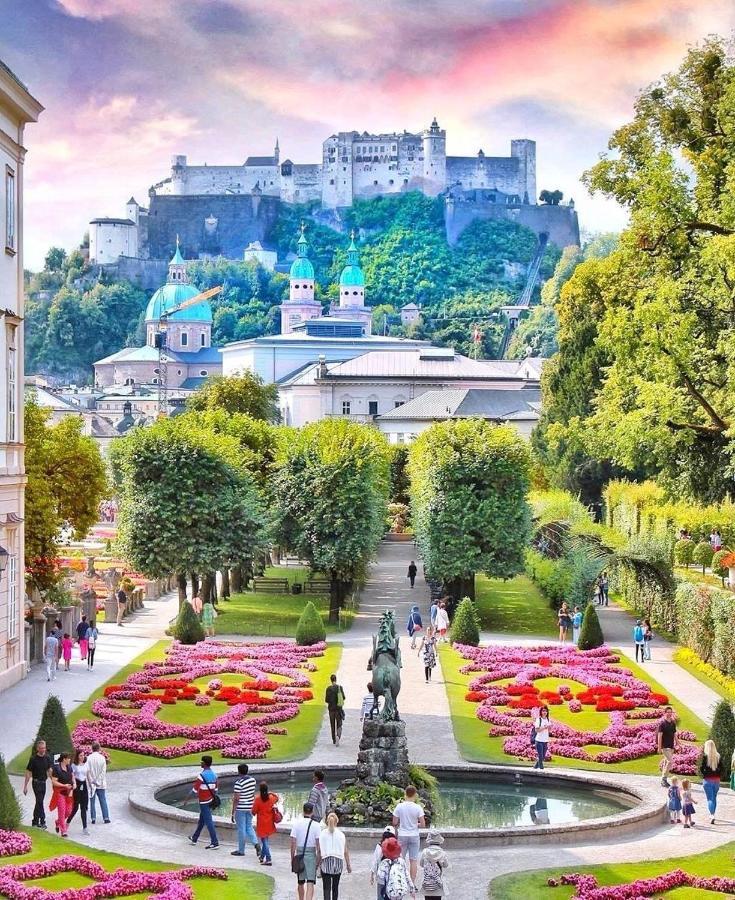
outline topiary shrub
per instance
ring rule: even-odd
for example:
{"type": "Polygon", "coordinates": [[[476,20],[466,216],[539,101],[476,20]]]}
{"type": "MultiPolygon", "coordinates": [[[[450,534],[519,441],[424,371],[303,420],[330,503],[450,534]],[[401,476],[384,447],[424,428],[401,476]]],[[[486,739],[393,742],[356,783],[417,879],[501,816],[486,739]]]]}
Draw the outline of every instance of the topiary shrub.
{"type": "Polygon", "coordinates": [[[706,567],[711,565],[714,553],[714,552],[709,542],[705,541],[701,541],[694,547],[692,559],[696,564],[701,565],[703,575],[705,572],[706,567]]]}
{"type": "Polygon", "coordinates": [[[323,620],[312,601],[308,601],[303,610],[296,627],[296,644],[303,646],[307,646],[315,644],[325,640],[326,636],[325,626],[323,620]]]}
{"type": "Polygon", "coordinates": [[[729,567],[721,563],[726,557],[730,556],[731,550],[724,548],[713,554],[711,563],[712,573],[721,578],[723,588],[725,585],[725,578],[727,578],[729,574],[729,567]]]}
{"type": "Polygon", "coordinates": [[[475,605],[470,598],[465,597],[458,606],[450,630],[450,642],[455,643],[466,644],[474,646],[478,645],[480,640],[479,627],[479,619],[475,605]]]}
{"type": "Polygon", "coordinates": [[[0,829],[10,831],[15,831],[19,829],[21,821],[21,811],[17,796],[9,780],[7,773],[3,756],[0,754],[0,829]]]}
{"type": "Polygon", "coordinates": [[[183,644],[192,645],[204,640],[205,634],[202,626],[193,608],[190,603],[184,602],[181,606],[173,632],[174,636],[183,644]]]}
{"type": "Polygon", "coordinates": [[[42,715],[41,723],[33,746],[40,740],[45,740],[47,747],[47,752],[52,758],[63,751],[73,753],[73,745],[64,710],[59,698],[52,694],[46,702],[42,715]]]}
{"type": "Polygon", "coordinates": [[[604,645],[604,637],[597,613],[594,604],[588,603],[585,609],[578,642],[578,648],[581,650],[590,650],[604,645]]]}
{"type": "Polygon", "coordinates": [[[675,543],[674,548],[675,559],[680,565],[684,565],[687,567],[692,563],[695,544],[690,540],[680,540],[675,543]]]}
{"type": "Polygon", "coordinates": [[[735,718],[730,701],[723,699],[717,705],[713,719],[709,737],[715,744],[721,756],[723,769],[722,774],[723,780],[730,780],[732,755],[735,750],[735,718]]]}

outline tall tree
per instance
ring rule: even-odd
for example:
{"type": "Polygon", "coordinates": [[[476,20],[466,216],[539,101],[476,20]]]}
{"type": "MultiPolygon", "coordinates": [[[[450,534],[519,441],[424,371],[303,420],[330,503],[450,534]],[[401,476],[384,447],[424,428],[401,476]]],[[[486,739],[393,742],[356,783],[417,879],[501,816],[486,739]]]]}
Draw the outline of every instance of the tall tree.
{"type": "Polygon", "coordinates": [[[512,427],[491,425],[483,420],[469,419],[435,423],[415,440],[409,451],[409,469],[414,527],[426,570],[434,578],[442,581],[457,603],[464,595],[474,599],[474,576],[478,572],[507,579],[523,570],[525,549],[530,535],[530,508],[526,499],[530,481],[530,454],[524,441],[512,427]]]}
{"type": "Polygon", "coordinates": [[[255,419],[273,422],[278,421],[279,415],[277,401],[278,393],[276,384],[265,384],[261,377],[249,370],[242,373],[226,376],[210,376],[199,390],[188,399],[187,404],[189,409],[197,411],[214,410],[222,410],[230,414],[243,414],[255,419]]]}
{"type": "Polygon", "coordinates": [[[329,622],[337,623],[340,609],[353,582],[361,576],[385,529],[385,518],[389,487],[389,448],[382,435],[371,427],[349,422],[343,419],[326,419],[299,429],[285,431],[279,457],[280,467],[274,482],[280,543],[308,561],[312,568],[327,573],[331,584],[329,622]]]}

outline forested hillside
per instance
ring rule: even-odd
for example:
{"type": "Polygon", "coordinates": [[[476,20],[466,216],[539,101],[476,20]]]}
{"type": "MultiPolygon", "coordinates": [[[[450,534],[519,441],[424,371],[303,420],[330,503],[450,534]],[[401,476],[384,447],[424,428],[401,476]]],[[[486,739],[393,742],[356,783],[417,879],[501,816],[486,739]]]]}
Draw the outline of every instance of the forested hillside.
{"type": "MultiPolygon", "coordinates": [[[[500,317],[490,318],[492,312],[521,293],[525,268],[535,252],[536,238],[530,230],[507,222],[473,222],[455,247],[448,247],[445,237],[441,202],[415,193],[356,203],[346,215],[347,229],[355,228],[367,282],[366,300],[374,310],[374,330],[394,335],[411,334],[491,358],[497,355],[503,327],[500,317]],[[423,323],[404,329],[400,324],[400,308],[410,301],[422,305],[423,323]],[[481,331],[481,343],[475,348],[471,337],[476,327],[481,331]]],[[[149,295],[126,282],[85,285],[79,278],[90,274],[78,249],[67,256],[60,248],[51,248],[43,272],[27,276],[26,372],[43,372],[58,378],[90,379],[92,362],[123,347],[142,343],[142,318],[149,295]]],[[[279,332],[278,305],[289,291],[286,275],[267,272],[255,264],[221,259],[191,264],[190,277],[201,289],[223,283],[226,289],[213,301],[215,344],[279,332]]],[[[313,208],[284,206],[268,243],[276,247],[281,261],[295,251],[300,221],[306,221],[310,252],[317,273],[317,296],[326,306],[338,297],[337,282],[346,258],[347,236],[319,222],[313,208]]],[[[541,279],[550,278],[560,253],[552,246],[543,261],[541,279]]]]}

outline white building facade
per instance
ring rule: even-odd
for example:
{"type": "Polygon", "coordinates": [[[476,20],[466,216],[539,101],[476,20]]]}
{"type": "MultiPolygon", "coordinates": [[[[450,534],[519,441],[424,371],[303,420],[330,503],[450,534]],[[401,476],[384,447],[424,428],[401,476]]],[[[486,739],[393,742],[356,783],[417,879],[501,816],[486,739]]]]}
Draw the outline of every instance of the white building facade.
{"type": "Polygon", "coordinates": [[[0,307],[3,327],[0,333],[0,488],[0,570],[0,652],[0,691],[20,680],[26,672],[24,614],[24,490],[25,482],[23,432],[23,317],[24,313],[23,256],[23,169],[25,156],[24,131],[26,124],[36,122],[43,108],[11,71],[0,62],[0,208],[3,212],[0,258],[0,307]]]}

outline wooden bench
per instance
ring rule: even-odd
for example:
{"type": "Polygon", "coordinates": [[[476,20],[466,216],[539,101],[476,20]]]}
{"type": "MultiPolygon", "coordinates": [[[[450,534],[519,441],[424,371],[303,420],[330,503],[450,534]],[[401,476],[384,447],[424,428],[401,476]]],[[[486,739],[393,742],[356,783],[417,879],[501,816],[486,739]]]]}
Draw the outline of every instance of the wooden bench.
{"type": "Polygon", "coordinates": [[[282,579],[262,577],[255,577],[253,580],[253,588],[255,592],[271,592],[289,594],[289,583],[288,579],[282,579]]]}
{"type": "Polygon", "coordinates": [[[330,583],[323,579],[309,579],[304,584],[304,588],[303,590],[305,594],[318,595],[325,595],[330,593],[330,583]]]}

